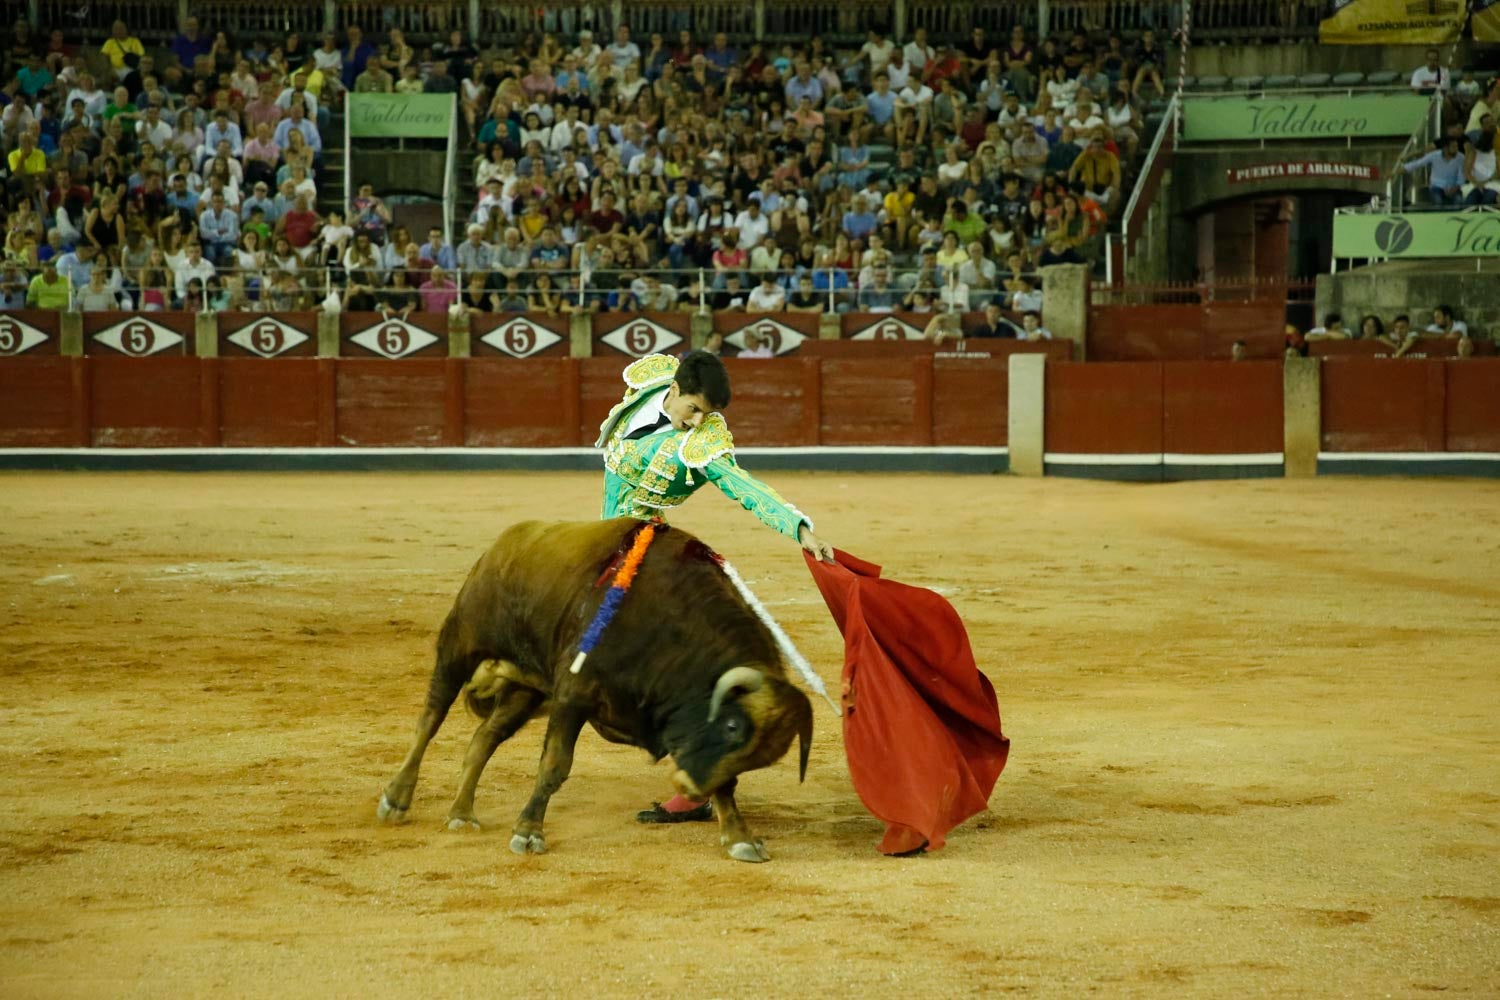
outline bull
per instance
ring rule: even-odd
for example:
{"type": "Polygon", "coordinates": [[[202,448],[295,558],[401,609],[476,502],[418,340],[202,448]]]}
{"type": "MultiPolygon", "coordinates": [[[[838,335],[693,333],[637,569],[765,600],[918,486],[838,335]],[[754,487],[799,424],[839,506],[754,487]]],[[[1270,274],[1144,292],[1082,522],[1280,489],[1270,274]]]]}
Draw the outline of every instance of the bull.
{"type": "Polygon", "coordinates": [[[567,669],[605,590],[599,585],[642,523],[629,517],[595,522],[525,522],[507,529],[471,569],[439,634],[434,668],[411,750],[381,796],[377,814],[385,822],[403,821],[410,807],[423,755],[461,691],[480,722],[470,741],[448,820],[449,829],[478,828],[473,799],[482,771],[497,748],[534,717],[547,715],[546,733],[534,791],[513,828],[512,852],[545,854],[544,818],[549,802],[570,774],[576,741],[586,722],[608,741],[644,748],[655,760],[672,759],[674,785],[686,796],[711,798],[728,856],[750,862],[770,860],[763,842],[751,835],[733,797],[739,774],[773,764],[785,755],[794,736],[800,740],[799,778],[805,779],[813,730],[809,698],[787,680],[785,666],[773,636],[713,561],[708,547],[681,529],[659,530],[621,607],[580,674],[567,669]]]}

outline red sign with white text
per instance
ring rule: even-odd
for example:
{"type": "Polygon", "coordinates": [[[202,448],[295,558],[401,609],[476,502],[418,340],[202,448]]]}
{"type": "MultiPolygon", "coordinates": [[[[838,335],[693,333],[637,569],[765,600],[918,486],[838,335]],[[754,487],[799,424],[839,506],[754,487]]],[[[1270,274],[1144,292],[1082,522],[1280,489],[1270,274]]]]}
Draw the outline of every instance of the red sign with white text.
{"type": "Polygon", "coordinates": [[[1227,171],[1228,182],[1232,184],[1290,179],[1335,179],[1371,181],[1379,178],[1379,168],[1362,164],[1297,161],[1263,164],[1232,168],[1227,171]]]}

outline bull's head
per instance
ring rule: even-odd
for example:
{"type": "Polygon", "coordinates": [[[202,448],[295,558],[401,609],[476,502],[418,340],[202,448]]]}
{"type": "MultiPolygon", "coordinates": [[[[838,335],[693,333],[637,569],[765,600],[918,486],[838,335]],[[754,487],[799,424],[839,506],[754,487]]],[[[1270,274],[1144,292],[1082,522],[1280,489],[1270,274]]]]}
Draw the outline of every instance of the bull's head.
{"type": "Polygon", "coordinates": [[[805,779],[812,733],[812,707],[805,694],[782,678],[748,665],[727,669],[716,682],[704,716],[673,752],[678,771],[674,778],[682,792],[696,796],[708,795],[743,772],[765,767],[779,760],[787,751],[794,736],[800,739],[799,781],[805,779]]]}

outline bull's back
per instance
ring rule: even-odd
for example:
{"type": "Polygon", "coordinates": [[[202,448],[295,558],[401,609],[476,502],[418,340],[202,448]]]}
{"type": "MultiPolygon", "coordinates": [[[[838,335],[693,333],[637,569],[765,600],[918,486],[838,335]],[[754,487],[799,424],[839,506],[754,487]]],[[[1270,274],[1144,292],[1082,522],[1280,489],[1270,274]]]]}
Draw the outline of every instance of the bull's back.
{"type": "Polygon", "coordinates": [[[619,548],[626,532],[638,522],[627,517],[603,521],[571,522],[525,521],[507,528],[473,567],[455,602],[449,621],[458,631],[455,640],[467,650],[487,657],[508,659],[539,679],[549,676],[565,646],[576,641],[581,614],[601,570],[619,548]]]}

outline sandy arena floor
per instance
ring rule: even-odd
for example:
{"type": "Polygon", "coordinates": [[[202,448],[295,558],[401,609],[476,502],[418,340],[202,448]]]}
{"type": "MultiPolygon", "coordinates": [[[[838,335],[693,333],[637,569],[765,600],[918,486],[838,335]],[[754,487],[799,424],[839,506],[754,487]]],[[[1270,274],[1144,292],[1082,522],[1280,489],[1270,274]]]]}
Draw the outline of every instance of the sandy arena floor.
{"type": "MultiPolygon", "coordinates": [[[[529,791],[542,730],[535,723],[497,754],[480,787],[481,834],[440,830],[473,720],[457,708],[429,754],[408,826],[377,826],[375,799],[404,753],[429,672],[434,632],[473,559],[512,520],[597,509],[596,475],[9,475],[0,476],[0,761],[7,795],[0,821],[0,975],[6,996],[932,996],[1015,993],[1043,996],[1495,996],[1500,989],[1500,487],[1484,482],[1338,479],[1143,486],[981,477],[786,475],[768,477],[814,516],[829,540],[953,599],[998,690],[1012,754],[988,813],[955,831],[946,850],[917,859],[884,859],[872,849],[880,831],[849,787],[836,720],[823,709],[807,785],[797,785],[794,756],[741,782],[740,804],[775,859],[760,867],[723,859],[712,827],[639,828],[632,811],[667,792],[666,771],[585,731],[572,780],[552,802],[547,857],[518,859],[506,849],[510,826],[529,791]]],[[[837,678],[842,645],[794,549],[714,494],[695,499],[679,517],[738,564],[829,681],[837,678]]]]}

